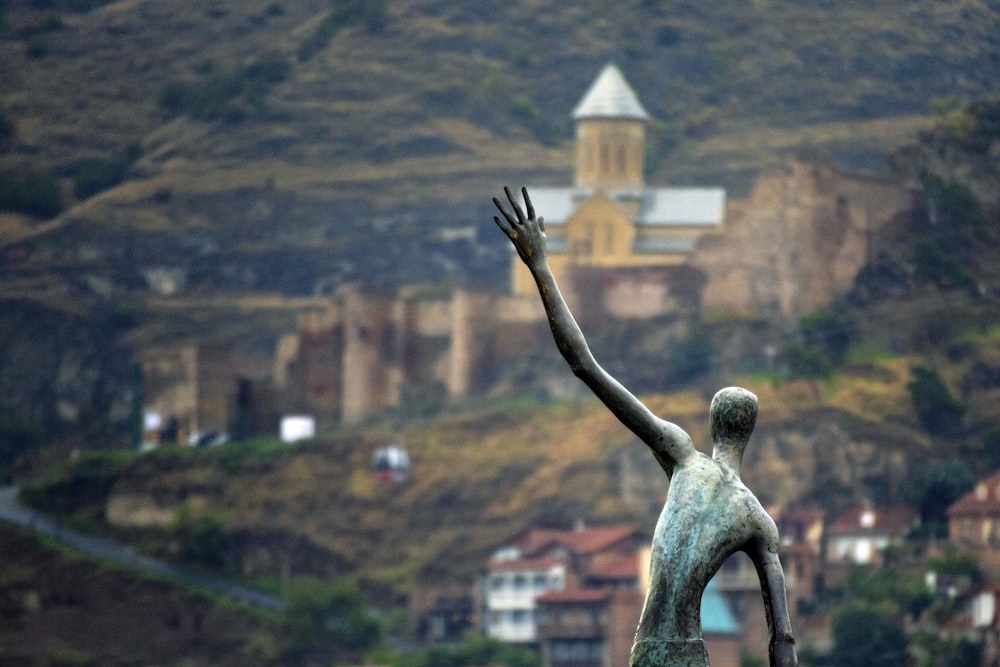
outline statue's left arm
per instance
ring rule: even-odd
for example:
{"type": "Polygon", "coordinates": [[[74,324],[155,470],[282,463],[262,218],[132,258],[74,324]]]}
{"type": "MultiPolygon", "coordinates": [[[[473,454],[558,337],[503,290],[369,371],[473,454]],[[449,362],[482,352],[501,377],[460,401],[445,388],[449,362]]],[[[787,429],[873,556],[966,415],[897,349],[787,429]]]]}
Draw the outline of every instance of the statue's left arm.
{"type": "Polygon", "coordinates": [[[762,540],[757,542],[751,555],[759,575],[769,633],[769,657],[771,667],[797,667],[797,657],[787,601],[784,576],[778,553],[778,540],[762,540]]]}

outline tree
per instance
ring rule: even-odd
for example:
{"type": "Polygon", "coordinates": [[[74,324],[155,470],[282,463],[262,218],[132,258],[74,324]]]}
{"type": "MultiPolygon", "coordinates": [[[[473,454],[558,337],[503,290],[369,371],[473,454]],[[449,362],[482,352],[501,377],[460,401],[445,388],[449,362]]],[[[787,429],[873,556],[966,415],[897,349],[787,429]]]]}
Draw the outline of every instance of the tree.
{"type": "Polygon", "coordinates": [[[964,407],[950,393],[935,369],[920,364],[909,368],[912,378],[907,386],[919,420],[929,433],[936,436],[951,435],[957,431],[964,415],[964,407]]]}
{"type": "Polygon", "coordinates": [[[975,482],[975,476],[968,464],[958,458],[951,458],[929,465],[920,465],[906,494],[910,503],[919,508],[922,522],[938,531],[942,536],[946,534],[947,508],[971,489],[975,482]]]}
{"type": "Polygon", "coordinates": [[[382,638],[382,625],[365,605],[360,589],[354,580],[344,579],[331,582],[315,577],[300,577],[292,580],[288,591],[284,619],[292,639],[293,648],[297,650],[322,650],[357,657],[365,650],[378,645],[382,638]]]}
{"type": "Polygon", "coordinates": [[[855,337],[855,328],[847,312],[841,307],[836,306],[818,310],[804,317],[800,321],[799,330],[805,345],[823,350],[831,363],[835,366],[843,362],[851,343],[855,337]]]}
{"type": "Polygon", "coordinates": [[[431,647],[419,653],[411,659],[404,662],[405,667],[483,667],[489,665],[506,665],[510,667],[537,667],[541,662],[537,653],[528,649],[508,644],[492,638],[477,638],[460,645],[431,647]]]}
{"type": "Polygon", "coordinates": [[[882,607],[866,603],[851,603],[839,610],[834,616],[832,632],[833,646],[828,663],[840,667],[906,667],[908,660],[908,639],[896,615],[882,607]]]}

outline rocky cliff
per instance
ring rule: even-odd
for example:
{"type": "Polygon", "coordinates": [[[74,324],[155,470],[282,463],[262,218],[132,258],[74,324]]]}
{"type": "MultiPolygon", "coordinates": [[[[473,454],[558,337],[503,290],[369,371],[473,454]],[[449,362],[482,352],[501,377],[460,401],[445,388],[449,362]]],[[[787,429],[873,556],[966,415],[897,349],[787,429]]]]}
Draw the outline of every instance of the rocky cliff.
{"type": "Polygon", "coordinates": [[[898,181],[847,173],[824,161],[794,161],[783,171],[766,172],[758,178],[746,202],[736,212],[723,232],[703,240],[691,261],[708,275],[703,297],[704,309],[729,311],[760,316],[779,316],[793,321],[827,304],[850,289],[859,270],[881,251],[881,246],[896,238],[922,209],[917,192],[898,181]]]}

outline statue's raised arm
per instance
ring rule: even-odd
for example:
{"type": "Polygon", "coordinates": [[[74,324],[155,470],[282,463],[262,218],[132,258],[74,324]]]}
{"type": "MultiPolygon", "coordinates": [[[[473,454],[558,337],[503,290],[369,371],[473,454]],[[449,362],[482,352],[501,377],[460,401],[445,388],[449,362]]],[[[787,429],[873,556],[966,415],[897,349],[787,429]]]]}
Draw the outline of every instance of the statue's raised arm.
{"type": "Polygon", "coordinates": [[[655,415],[639,400],[599,365],[593,356],[579,327],[560,292],[546,259],[546,239],[542,217],[537,217],[527,189],[522,187],[524,209],[509,188],[505,187],[506,203],[495,197],[493,201],[502,216],[494,216],[495,222],[511,241],[519,256],[533,276],[542,299],[556,344],[575,375],[583,381],[613,413],[620,421],[650,447],[667,474],[671,475],[676,464],[696,452],[689,436],[675,424],[661,419],[655,415]]]}

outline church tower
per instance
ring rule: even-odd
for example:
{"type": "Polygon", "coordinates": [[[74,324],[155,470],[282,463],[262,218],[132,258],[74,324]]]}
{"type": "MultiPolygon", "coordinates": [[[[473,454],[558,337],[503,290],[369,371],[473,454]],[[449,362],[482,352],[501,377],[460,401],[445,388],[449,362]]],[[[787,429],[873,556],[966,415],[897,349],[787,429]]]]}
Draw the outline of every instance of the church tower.
{"type": "Polygon", "coordinates": [[[575,187],[593,191],[640,193],[644,190],[644,141],[645,125],[651,119],[616,65],[608,63],[600,73],[573,112],[573,117],[576,123],[576,146],[575,187]]]}

